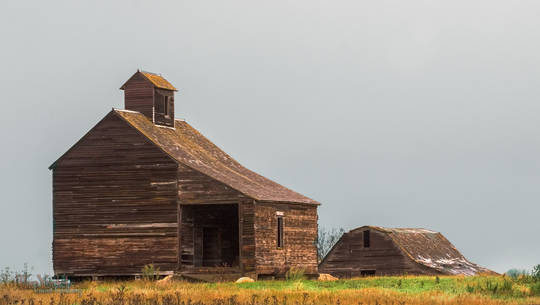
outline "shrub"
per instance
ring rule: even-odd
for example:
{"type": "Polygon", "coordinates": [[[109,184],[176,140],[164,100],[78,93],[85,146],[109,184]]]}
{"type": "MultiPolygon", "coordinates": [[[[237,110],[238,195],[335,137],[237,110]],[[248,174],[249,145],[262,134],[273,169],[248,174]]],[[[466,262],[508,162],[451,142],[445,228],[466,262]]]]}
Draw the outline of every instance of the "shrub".
{"type": "Polygon", "coordinates": [[[286,280],[290,281],[294,281],[303,279],[304,278],[305,270],[302,268],[295,267],[291,267],[286,273],[285,278],[286,276],[286,280]]]}
{"type": "Polygon", "coordinates": [[[500,288],[500,292],[504,294],[512,294],[513,290],[513,285],[512,281],[505,279],[504,280],[502,285],[500,288]]]}
{"type": "Polygon", "coordinates": [[[537,281],[537,282],[531,285],[530,288],[531,294],[535,296],[540,296],[540,281],[537,281]]]}
{"type": "Polygon", "coordinates": [[[0,282],[4,284],[6,284],[12,281],[13,276],[13,272],[11,271],[9,267],[5,267],[4,269],[0,271],[0,282]]]}
{"type": "Polygon", "coordinates": [[[522,269],[518,269],[515,268],[508,270],[505,274],[510,277],[514,279],[516,279],[522,276],[527,276],[528,274],[527,270],[522,269]]]}
{"type": "Polygon", "coordinates": [[[540,264],[536,265],[533,269],[531,273],[531,275],[535,281],[540,281],[540,264]]]}
{"type": "Polygon", "coordinates": [[[31,272],[33,269],[33,267],[29,267],[28,263],[24,263],[22,270],[18,271],[13,271],[8,267],[3,268],[5,269],[0,270],[0,283],[7,284],[12,283],[18,286],[26,286],[30,285],[30,279],[32,275],[31,272]]]}
{"type": "Polygon", "coordinates": [[[151,281],[157,280],[159,276],[159,271],[160,271],[159,267],[157,268],[152,264],[148,264],[144,266],[142,270],[142,275],[144,280],[151,281]]]}

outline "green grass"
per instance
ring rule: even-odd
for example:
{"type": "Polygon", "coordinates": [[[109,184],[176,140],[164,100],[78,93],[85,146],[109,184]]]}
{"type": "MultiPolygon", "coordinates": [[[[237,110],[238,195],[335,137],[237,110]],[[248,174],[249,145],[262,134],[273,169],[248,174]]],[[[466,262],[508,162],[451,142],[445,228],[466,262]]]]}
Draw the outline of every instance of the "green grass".
{"type": "Polygon", "coordinates": [[[361,278],[357,279],[341,280],[330,282],[325,282],[304,280],[298,281],[266,281],[238,284],[238,286],[247,289],[275,289],[273,290],[294,289],[300,284],[304,290],[335,290],[352,289],[375,288],[380,288],[389,289],[402,292],[417,293],[436,290],[451,293],[466,293],[465,283],[477,283],[482,280],[476,278],[472,280],[466,278],[446,277],[439,278],[438,284],[435,277],[371,277],[369,278],[361,278]]]}
{"type": "MultiPolygon", "coordinates": [[[[499,298],[517,298],[533,296],[540,296],[537,287],[540,282],[497,276],[477,276],[473,277],[451,276],[434,277],[430,276],[397,276],[393,277],[371,277],[341,280],[328,282],[312,280],[266,281],[239,284],[233,283],[210,283],[188,284],[208,289],[225,288],[245,290],[278,291],[291,290],[316,291],[326,291],[353,290],[369,288],[385,289],[410,294],[416,294],[435,291],[451,295],[476,294],[499,298]]],[[[116,289],[115,283],[102,283],[95,288],[100,291],[106,291],[110,289],[116,289]]],[[[127,289],[140,289],[140,282],[127,282],[127,289]]]]}

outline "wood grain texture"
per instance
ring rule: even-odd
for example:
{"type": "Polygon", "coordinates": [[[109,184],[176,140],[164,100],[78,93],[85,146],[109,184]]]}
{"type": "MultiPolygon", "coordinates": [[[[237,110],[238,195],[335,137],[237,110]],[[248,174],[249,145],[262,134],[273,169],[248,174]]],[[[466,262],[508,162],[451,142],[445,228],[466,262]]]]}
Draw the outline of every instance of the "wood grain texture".
{"type": "Polygon", "coordinates": [[[124,90],[125,109],[139,112],[143,114],[152,121],[154,120],[154,85],[149,81],[141,74],[136,74],[123,86],[124,90]]]}
{"type": "Polygon", "coordinates": [[[109,114],[74,147],[58,161],[53,170],[53,211],[54,225],[53,248],[53,266],[56,274],[137,274],[145,264],[153,263],[163,271],[176,269],[177,261],[177,185],[176,181],[177,163],[114,114],[109,114]]]}
{"type": "Polygon", "coordinates": [[[308,205],[271,203],[265,203],[257,202],[255,205],[255,218],[256,270],[258,274],[267,274],[282,275],[292,267],[296,267],[304,269],[306,274],[317,274],[317,254],[316,249],[317,227],[317,206],[308,205]],[[282,248],[277,248],[277,236],[278,232],[277,223],[277,212],[283,213],[284,228],[283,236],[284,244],[282,248]]]}
{"type": "Polygon", "coordinates": [[[342,237],[319,266],[319,272],[324,273],[328,273],[338,277],[352,277],[363,276],[362,271],[375,270],[375,275],[427,274],[441,274],[441,273],[422,266],[416,263],[406,256],[387,234],[374,230],[366,229],[370,231],[370,248],[364,248],[363,238],[364,230],[354,230],[343,235],[342,237]]]}

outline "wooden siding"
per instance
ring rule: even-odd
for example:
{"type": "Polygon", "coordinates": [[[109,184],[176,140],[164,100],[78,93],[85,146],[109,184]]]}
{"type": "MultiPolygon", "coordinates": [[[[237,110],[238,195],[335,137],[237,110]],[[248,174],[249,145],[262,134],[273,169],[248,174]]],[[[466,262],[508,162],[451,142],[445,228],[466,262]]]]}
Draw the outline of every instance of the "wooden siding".
{"type": "Polygon", "coordinates": [[[247,197],[230,187],[199,172],[184,165],[179,165],[177,174],[178,184],[178,199],[181,204],[197,204],[220,203],[235,203],[241,200],[245,200],[247,197]]]}
{"type": "Polygon", "coordinates": [[[365,230],[354,230],[343,235],[342,237],[327,256],[321,263],[319,267],[319,272],[324,273],[328,273],[338,277],[352,277],[363,276],[362,271],[375,270],[375,275],[427,274],[438,274],[438,272],[420,265],[415,262],[405,255],[389,236],[385,233],[374,230],[370,230],[370,244],[368,248],[364,247],[363,235],[365,230]]]}
{"type": "Polygon", "coordinates": [[[248,275],[256,273],[256,254],[255,231],[254,225],[255,219],[255,203],[251,200],[245,200],[240,202],[239,211],[239,229],[241,233],[240,242],[241,267],[243,272],[248,275]]]}
{"type": "Polygon", "coordinates": [[[135,74],[124,86],[125,109],[128,110],[137,111],[143,114],[147,117],[152,121],[154,120],[154,85],[140,74],[135,74]]]}
{"type": "Polygon", "coordinates": [[[177,266],[177,163],[112,112],[110,113],[61,158],[55,165],[53,171],[53,210],[54,226],[53,249],[53,266],[56,274],[85,275],[120,275],[137,274],[145,264],[153,263],[163,271],[175,270],[177,266]]]}
{"type": "Polygon", "coordinates": [[[306,274],[317,274],[317,253],[316,249],[317,227],[317,207],[310,205],[293,204],[265,203],[257,202],[255,205],[255,218],[256,270],[258,274],[266,274],[283,275],[290,267],[297,267],[305,269],[306,274]],[[282,248],[277,248],[277,213],[283,214],[284,228],[284,244],[282,248]]]}

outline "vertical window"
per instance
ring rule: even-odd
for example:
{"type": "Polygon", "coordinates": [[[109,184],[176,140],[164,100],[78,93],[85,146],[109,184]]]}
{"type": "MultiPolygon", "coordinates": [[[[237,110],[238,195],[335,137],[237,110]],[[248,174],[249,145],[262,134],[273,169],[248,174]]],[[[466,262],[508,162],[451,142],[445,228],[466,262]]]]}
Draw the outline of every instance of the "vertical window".
{"type": "Polygon", "coordinates": [[[283,218],[282,216],[278,216],[277,219],[277,248],[283,248],[283,218]]]}
{"type": "Polygon", "coordinates": [[[163,96],[164,106],[164,112],[165,116],[168,116],[169,114],[169,106],[168,102],[169,98],[168,96],[163,96]]]}
{"type": "Polygon", "coordinates": [[[365,230],[364,232],[363,230],[363,242],[364,248],[369,248],[370,246],[370,232],[369,230],[365,230]]]}

